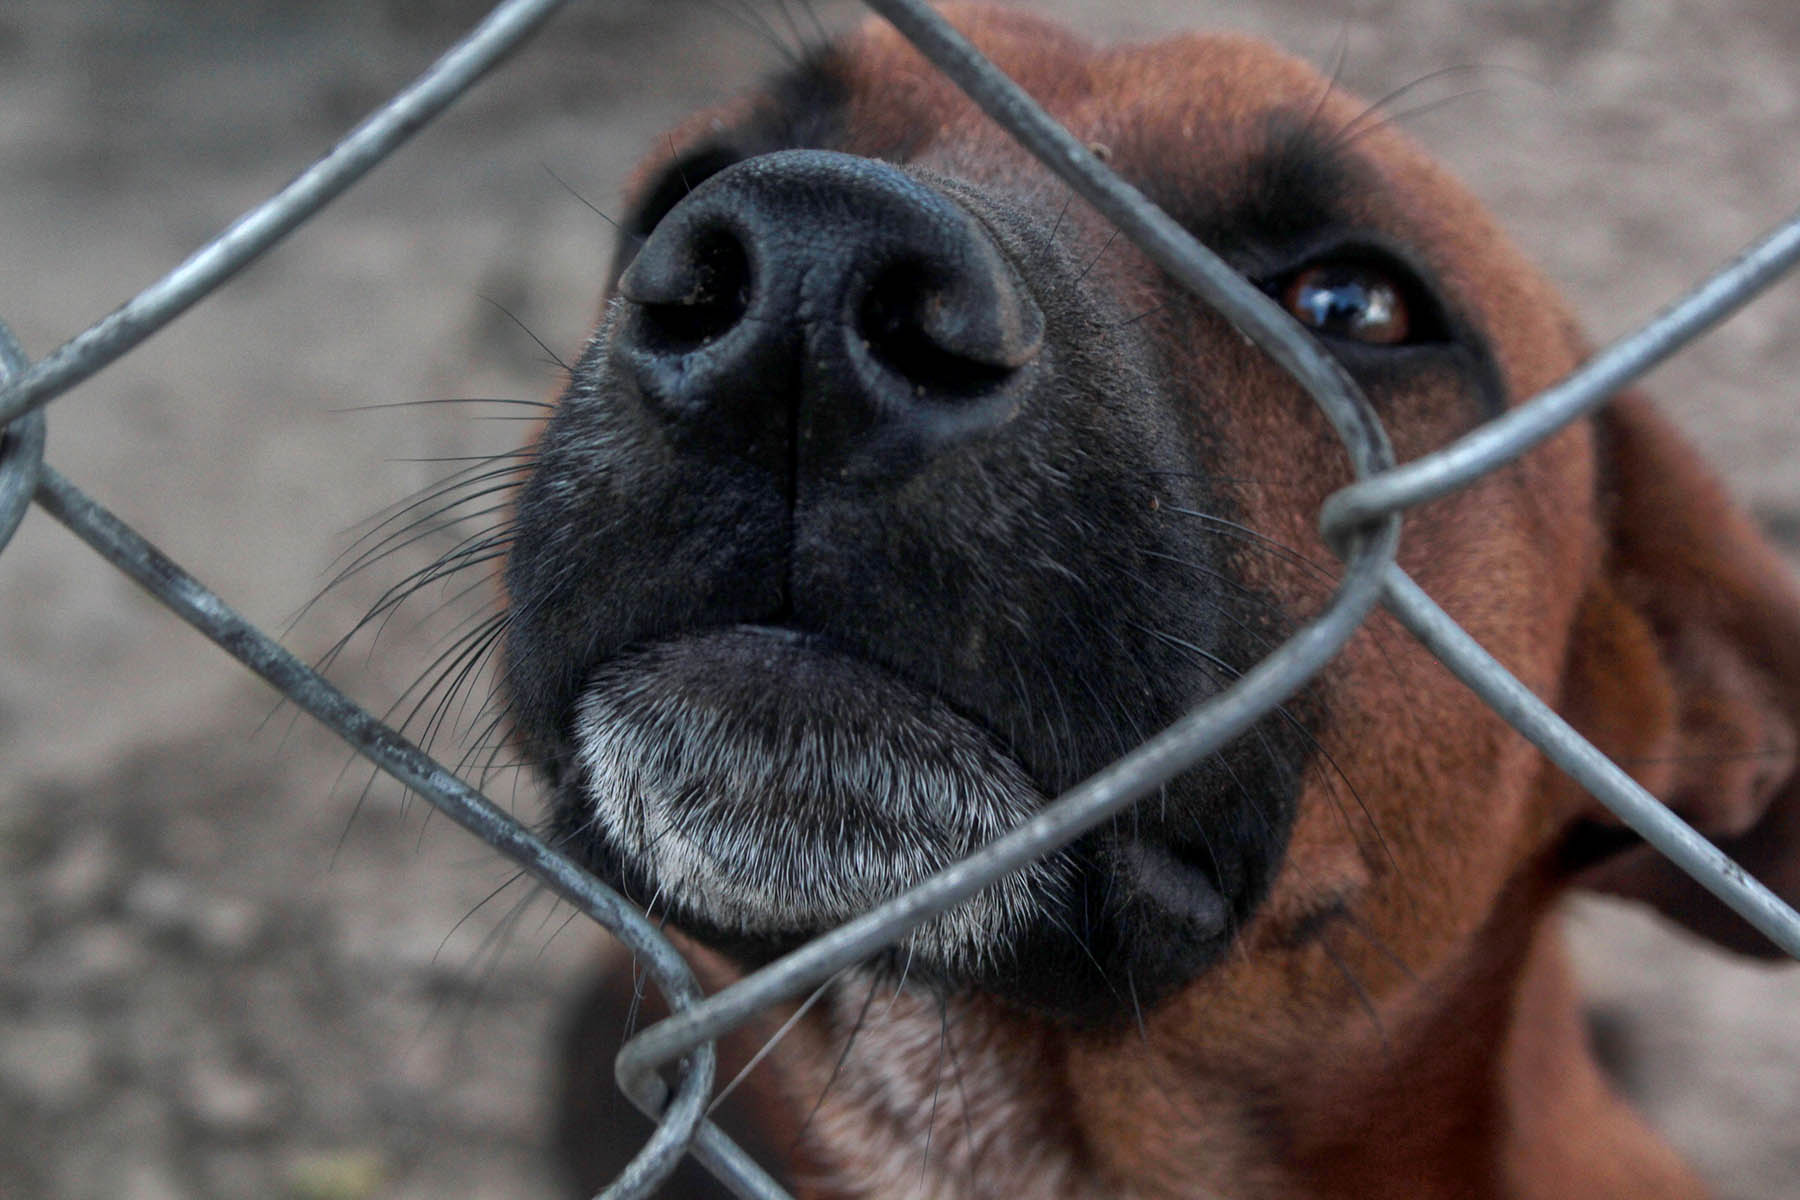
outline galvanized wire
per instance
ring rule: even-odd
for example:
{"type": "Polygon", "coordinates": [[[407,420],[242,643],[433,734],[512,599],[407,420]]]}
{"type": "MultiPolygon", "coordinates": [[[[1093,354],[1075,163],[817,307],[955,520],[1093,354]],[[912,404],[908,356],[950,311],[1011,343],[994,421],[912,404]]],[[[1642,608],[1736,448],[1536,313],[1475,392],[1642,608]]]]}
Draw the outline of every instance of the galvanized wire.
{"type": "MultiPolygon", "coordinates": [[[[1336,492],[1321,508],[1321,528],[1333,545],[1364,522],[1405,510],[1460,489],[1513,460],[1603,404],[1628,385],[1742,307],[1800,263],[1800,214],[1794,215],[1639,328],[1604,349],[1566,379],[1446,447],[1336,492]]],[[[1653,796],[1540,701],[1432,601],[1397,565],[1387,577],[1385,605],[1466,684],[1627,825],[1791,956],[1800,958],[1800,915],[1653,796]]]]}
{"type": "Polygon", "coordinates": [[[1800,915],[1653,796],[1576,731],[1492,657],[1396,565],[1386,579],[1385,603],[1411,632],[1459,678],[1545,753],[1551,760],[1642,837],[1790,955],[1800,959],[1800,915]]]}
{"type": "MultiPolygon", "coordinates": [[[[135,531],[49,466],[43,465],[35,497],[37,503],[95,551],[156,597],[162,604],[343,739],[352,748],[483,841],[515,861],[544,886],[617,935],[631,949],[675,1009],[692,1003],[700,993],[691,971],[677,951],[635,907],[561,854],[394,730],[380,722],[239,614],[135,531]]],[[[659,1081],[643,1081],[639,1093],[651,1097],[663,1121],[615,1190],[620,1197],[644,1197],[674,1168],[704,1113],[716,1069],[715,1049],[708,1043],[694,1046],[684,1062],[673,1104],[659,1081]]],[[[742,1172],[752,1164],[740,1155],[741,1163],[720,1157],[715,1168],[742,1172]]]]}
{"type": "MultiPolygon", "coordinates": [[[[10,541],[32,499],[36,486],[46,435],[46,422],[43,412],[33,412],[9,425],[0,428],[0,551],[10,541]]],[[[29,364],[16,339],[4,324],[0,324],[0,388],[21,375],[29,364]]]]}
{"type": "Polygon", "coordinates": [[[196,302],[334,197],[460,94],[542,22],[564,0],[508,0],[414,83],[342,140],[326,157],[138,297],[32,367],[0,324],[0,549],[31,498],[179,615],[367,757],[626,942],[668,999],[673,1015],[627,1042],[616,1064],[621,1085],[659,1124],[638,1157],[603,1195],[621,1200],[649,1195],[689,1149],[740,1196],[777,1200],[782,1189],[703,1116],[715,1069],[714,1039],[775,1003],[793,999],[1012,871],[1078,836],[1217,750],[1303,686],[1334,657],[1376,604],[1383,603],[1453,672],[1621,818],[1788,952],[1800,958],[1800,917],[1670,812],[1536,698],[1432,602],[1393,562],[1402,511],[1467,485],[1578,419],[1751,298],[1800,259],[1800,216],[1787,223],[1671,308],[1551,389],[1439,452],[1396,468],[1380,424],[1339,365],[1283,312],[1110,171],[920,0],[867,0],[973,99],[1160,266],[1226,317],[1298,380],[1337,429],[1358,480],[1326,501],[1320,527],[1348,564],[1327,609],[1236,683],[997,841],[917,886],[705,1000],[681,955],[638,911],[292,656],[42,460],[45,402],[112,362],[196,302]]]}
{"type": "Polygon", "coordinates": [[[1521,406],[1489,422],[1446,447],[1389,471],[1379,478],[1359,481],[1328,498],[1321,511],[1321,526],[1329,542],[1375,518],[1439,498],[1516,459],[1563,428],[1607,402],[1624,388],[1741,308],[1800,263],[1800,216],[1798,212],[1637,330],[1617,340],[1568,377],[1521,406]]]}
{"type": "MultiPolygon", "coordinates": [[[[1417,636],[1471,687],[1630,825],[1792,954],[1800,957],[1800,915],[1758,884],[1566,725],[1449,619],[1385,556],[1356,553],[1357,533],[1429,496],[1361,508],[1346,488],[1322,514],[1322,530],[1334,546],[1350,549],[1349,568],[1332,605],[1316,624],[1282,646],[1230,689],[1054,803],[1019,829],[904,894],[631,1039],[618,1058],[622,1083],[728,1031],[768,1006],[800,995],[1011,871],[1065,844],[1217,750],[1301,686],[1341,648],[1334,622],[1354,612],[1361,622],[1360,571],[1384,560],[1386,602],[1417,636]]],[[[1211,304],[1304,385],[1346,441],[1363,488],[1376,489],[1408,468],[1369,475],[1357,438],[1370,432],[1385,452],[1386,435],[1336,363],[1293,320],[1112,172],[936,13],[917,0],[866,0],[943,73],[1167,272],[1211,304]]],[[[1592,361],[1563,384],[1515,411],[1503,432],[1467,450],[1460,441],[1419,471],[1427,479],[1451,478],[1450,491],[1518,455],[1600,402],[1758,293],[1791,266],[1800,248],[1800,220],[1780,229],[1650,326],[1592,361]]]]}
{"type": "MultiPolygon", "coordinates": [[[[1107,768],[1069,791],[1010,833],[920,884],[629,1040],[618,1058],[619,1079],[624,1086],[778,1002],[794,998],[905,936],[913,927],[963,901],[1007,874],[1065,845],[1215,752],[1293,695],[1335,656],[1365,619],[1398,543],[1397,515],[1351,532],[1348,566],[1325,610],[1224,691],[1107,768]]],[[[1207,299],[1301,383],[1337,430],[1359,479],[1391,468],[1392,452],[1380,423],[1342,367],[1277,306],[1092,155],[936,13],[915,0],[868,0],[954,82],[1175,278],[1207,299]]]]}
{"type": "Polygon", "coordinates": [[[412,83],[345,136],[330,151],[269,200],[250,211],[153,285],[0,389],[0,428],[93,375],[202,299],[363,176],[455,100],[569,0],[506,0],[412,83]]]}

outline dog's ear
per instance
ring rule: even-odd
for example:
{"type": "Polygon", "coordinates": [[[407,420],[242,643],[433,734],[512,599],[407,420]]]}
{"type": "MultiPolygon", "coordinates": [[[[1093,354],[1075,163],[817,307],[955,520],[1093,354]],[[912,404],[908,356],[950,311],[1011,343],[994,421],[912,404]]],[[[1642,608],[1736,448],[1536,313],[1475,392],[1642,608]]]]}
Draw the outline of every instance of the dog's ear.
{"type": "MultiPolygon", "coordinates": [[[[1608,540],[1602,574],[1585,598],[1572,645],[1563,705],[1565,715],[1662,800],[1785,899],[1800,900],[1800,776],[1796,772],[1796,745],[1800,743],[1800,593],[1780,557],[1729,499],[1697,454],[1641,396],[1619,398],[1598,420],[1602,521],[1608,540]]],[[[1597,818],[1574,844],[1611,849],[1578,878],[1587,886],[1645,900],[1672,918],[1741,953],[1776,954],[1773,945],[1651,848],[1603,830],[1609,819],[1597,818]]]]}

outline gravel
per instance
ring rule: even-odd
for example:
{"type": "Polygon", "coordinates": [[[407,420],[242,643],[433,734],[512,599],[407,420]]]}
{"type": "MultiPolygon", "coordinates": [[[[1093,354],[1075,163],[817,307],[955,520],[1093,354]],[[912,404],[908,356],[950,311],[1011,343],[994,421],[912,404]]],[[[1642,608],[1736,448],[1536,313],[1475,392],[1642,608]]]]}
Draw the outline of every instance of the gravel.
{"type": "MultiPolygon", "coordinates": [[[[368,772],[36,513],[0,562],[0,1197],[380,1199],[559,1195],[548,1153],[552,1032],[565,1005],[610,953],[601,937],[519,887],[493,856],[368,772]]],[[[362,522],[447,469],[424,461],[516,445],[529,428],[462,407],[371,408],[448,397],[543,397],[556,377],[536,339],[568,356],[593,318],[610,231],[557,180],[606,208],[636,156],[686,110],[739,89],[775,59],[722,5],[628,0],[579,6],[464,105],[225,292],[51,410],[50,458],[303,655],[320,657],[415,560],[389,559],[315,599],[362,522]]],[[[1205,23],[1264,31],[1320,63],[1343,45],[1346,83],[1376,96],[1446,65],[1481,64],[1408,97],[1423,103],[1473,90],[1406,122],[1471,181],[1607,337],[1628,327],[1800,202],[1800,9],[1787,0],[1365,0],[1353,4],[1049,0],[1041,5],[1109,35],[1205,23]]],[[[311,160],[336,132],[424,64],[481,6],[464,2],[9,0],[0,24],[0,314],[38,356],[118,303],[311,160]]],[[[1615,906],[1581,905],[1575,929],[1592,996],[1628,1057],[1633,1095],[1729,1199],[1775,1200],[1800,1176],[1800,972],[1736,964],[1615,906]]],[[[1650,383],[1787,547],[1800,549],[1800,288],[1789,282],[1650,383]]],[[[333,668],[345,686],[380,710],[426,673],[456,615],[428,617],[429,602],[359,642],[333,668]]],[[[452,712],[440,748],[453,760],[474,742],[480,701],[452,712]]],[[[529,785],[502,772],[487,787],[528,818],[537,811],[529,785]]]]}

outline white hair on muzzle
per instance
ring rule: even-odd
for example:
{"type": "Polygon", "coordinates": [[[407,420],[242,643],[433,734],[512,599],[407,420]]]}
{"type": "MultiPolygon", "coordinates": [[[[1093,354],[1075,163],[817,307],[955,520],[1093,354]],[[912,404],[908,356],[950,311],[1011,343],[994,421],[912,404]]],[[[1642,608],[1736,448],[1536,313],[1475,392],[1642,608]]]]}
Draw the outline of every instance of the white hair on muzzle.
{"type": "MultiPolygon", "coordinates": [[[[756,936],[808,933],[837,925],[918,883],[1008,831],[1041,808],[1044,797],[989,735],[939,702],[869,665],[736,629],[653,647],[611,662],[594,677],[580,702],[575,733],[594,830],[648,877],[663,902],[725,930],[756,936]]],[[[1067,887],[1067,866],[1055,859],[1025,867],[914,930],[900,948],[950,970],[984,969],[1029,925],[1043,898],[1067,887]]]]}

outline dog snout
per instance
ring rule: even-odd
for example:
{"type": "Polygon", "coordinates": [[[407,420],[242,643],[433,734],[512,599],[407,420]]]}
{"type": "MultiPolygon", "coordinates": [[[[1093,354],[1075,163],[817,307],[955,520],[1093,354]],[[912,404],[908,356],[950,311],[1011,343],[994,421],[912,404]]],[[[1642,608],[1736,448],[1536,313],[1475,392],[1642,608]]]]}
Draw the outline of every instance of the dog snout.
{"type": "Polygon", "coordinates": [[[1006,420],[1016,409],[1043,341],[1044,317],[1015,270],[975,217],[930,184],[886,163],[831,152],[789,151],[754,158],[713,176],[659,222],[619,282],[627,312],[614,347],[648,407],[687,442],[759,461],[773,471],[854,476],[891,473],[1006,420]]]}

